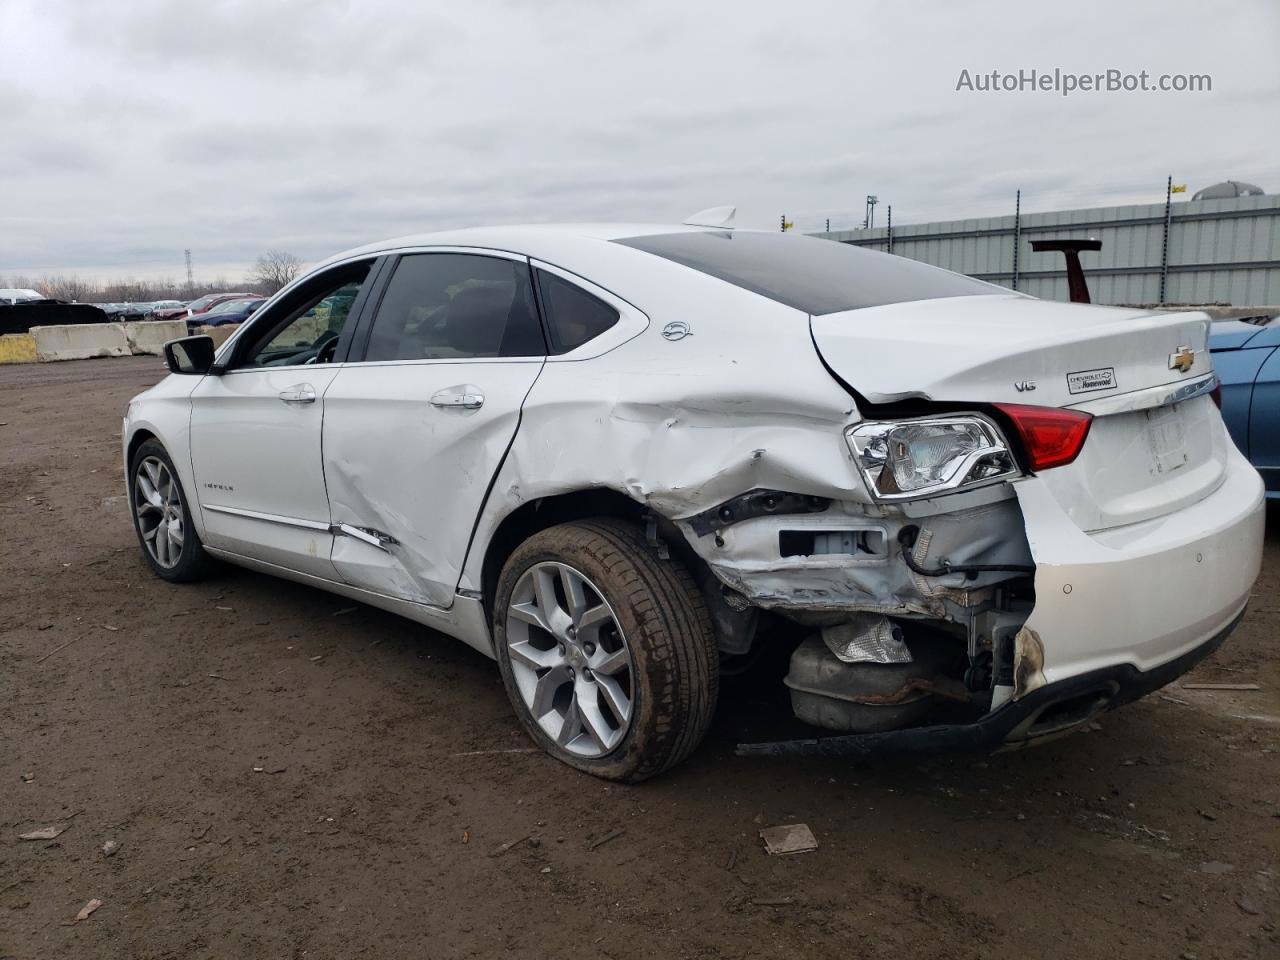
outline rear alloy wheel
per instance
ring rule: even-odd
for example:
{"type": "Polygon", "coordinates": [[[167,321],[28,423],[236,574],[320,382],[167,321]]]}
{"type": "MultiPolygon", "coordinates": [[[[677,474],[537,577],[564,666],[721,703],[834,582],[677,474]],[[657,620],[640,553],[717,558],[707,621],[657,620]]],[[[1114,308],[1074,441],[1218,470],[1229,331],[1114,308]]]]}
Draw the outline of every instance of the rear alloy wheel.
{"type": "Polygon", "coordinates": [[[662,560],[634,527],[609,518],[565,524],[535,534],[515,551],[499,577],[493,629],[504,683],[523,725],[537,743],[564,763],[608,779],[639,781],[663,771],[684,759],[703,738],[714,710],[718,685],[717,661],[709,618],[693,579],[677,561],[662,560]]]}
{"type": "Polygon", "coordinates": [[[148,565],[161,578],[175,582],[195,580],[206,572],[210,562],[192,525],[191,518],[176,471],[164,447],[156,440],[148,440],[139,447],[133,457],[131,471],[130,500],[135,528],[148,565]]]}

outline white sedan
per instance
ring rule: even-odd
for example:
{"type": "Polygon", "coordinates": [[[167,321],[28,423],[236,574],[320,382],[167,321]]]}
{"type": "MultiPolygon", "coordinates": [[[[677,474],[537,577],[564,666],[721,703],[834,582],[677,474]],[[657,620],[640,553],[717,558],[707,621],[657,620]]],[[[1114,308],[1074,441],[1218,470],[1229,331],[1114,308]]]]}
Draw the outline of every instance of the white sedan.
{"type": "Polygon", "coordinates": [[[216,354],[207,336],[174,341],[165,348],[172,375],[131,401],[122,428],[130,503],[145,562],[166,581],[194,580],[217,558],[392,610],[455,637],[496,659],[515,711],[534,741],[563,762],[605,778],[636,781],[668,769],[694,751],[712,719],[721,675],[790,654],[784,682],[796,716],[831,733],[745,751],[845,753],[1012,746],[1062,732],[1166,683],[1215,649],[1241,617],[1261,562],[1263,482],[1230,441],[1215,403],[1205,316],[1045,302],[905,259],[803,236],[729,229],[713,214],[709,226],[592,225],[479,229],[402,238],[342,253],[276,294],[216,354]]]}

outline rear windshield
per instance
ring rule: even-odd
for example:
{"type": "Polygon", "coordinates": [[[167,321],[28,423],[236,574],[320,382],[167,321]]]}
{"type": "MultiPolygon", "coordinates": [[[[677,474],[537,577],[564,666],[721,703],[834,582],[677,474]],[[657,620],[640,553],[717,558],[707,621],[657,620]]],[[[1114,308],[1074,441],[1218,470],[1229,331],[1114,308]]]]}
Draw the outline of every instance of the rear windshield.
{"type": "Polygon", "coordinates": [[[961,296],[1010,293],[1003,288],[905,258],[865,250],[844,243],[805,236],[742,231],[686,232],[625,238],[614,241],[679,263],[802,311],[817,315],[901,302],[961,296]]]}

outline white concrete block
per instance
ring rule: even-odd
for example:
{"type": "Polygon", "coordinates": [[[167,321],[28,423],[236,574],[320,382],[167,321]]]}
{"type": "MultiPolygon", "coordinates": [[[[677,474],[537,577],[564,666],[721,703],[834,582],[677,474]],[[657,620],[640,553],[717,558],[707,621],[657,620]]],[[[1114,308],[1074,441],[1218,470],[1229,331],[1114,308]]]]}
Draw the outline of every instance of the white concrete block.
{"type": "Polygon", "coordinates": [[[160,321],[140,321],[124,323],[125,333],[132,353],[139,354],[161,355],[166,342],[187,336],[187,325],[184,319],[160,321]]]}
{"type": "Polygon", "coordinates": [[[34,336],[37,360],[42,361],[81,359],[114,356],[128,356],[131,352],[123,323],[97,323],[90,324],[39,326],[31,328],[30,333],[34,336]]]}
{"type": "Polygon", "coordinates": [[[224,324],[215,326],[203,325],[195,329],[196,335],[207,335],[213,338],[215,349],[220,348],[231,336],[235,331],[239,329],[240,324],[224,324]]]}

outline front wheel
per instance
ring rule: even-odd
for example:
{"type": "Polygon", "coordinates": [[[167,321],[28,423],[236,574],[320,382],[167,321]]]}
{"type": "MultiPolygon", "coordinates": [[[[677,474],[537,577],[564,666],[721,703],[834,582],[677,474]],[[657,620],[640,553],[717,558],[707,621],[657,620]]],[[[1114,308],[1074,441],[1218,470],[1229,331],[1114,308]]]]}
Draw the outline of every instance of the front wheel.
{"type": "Polygon", "coordinates": [[[656,775],[682,761],[699,745],[711,721],[718,692],[718,663],[709,615],[691,575],[677,561],[660,559],[635,526],[612,519],[593,519],[559,525],[535,534],[518,547],[500,574],[494,610],[494,637],[505,688],[526,731],[545,751],[571,766],[604,778],[634,782],[656,775]]]}
{"type": "Polygon", "coordinates": [[[134,453],[130,467],[130,502],[135,529],[146,561],[156,575],[173,583],[196,580],[208,572],[212,560],[205,552],[192,523],[190,509],[175,468],[163,445],[155,440],[146,440],[134,453]]]}

